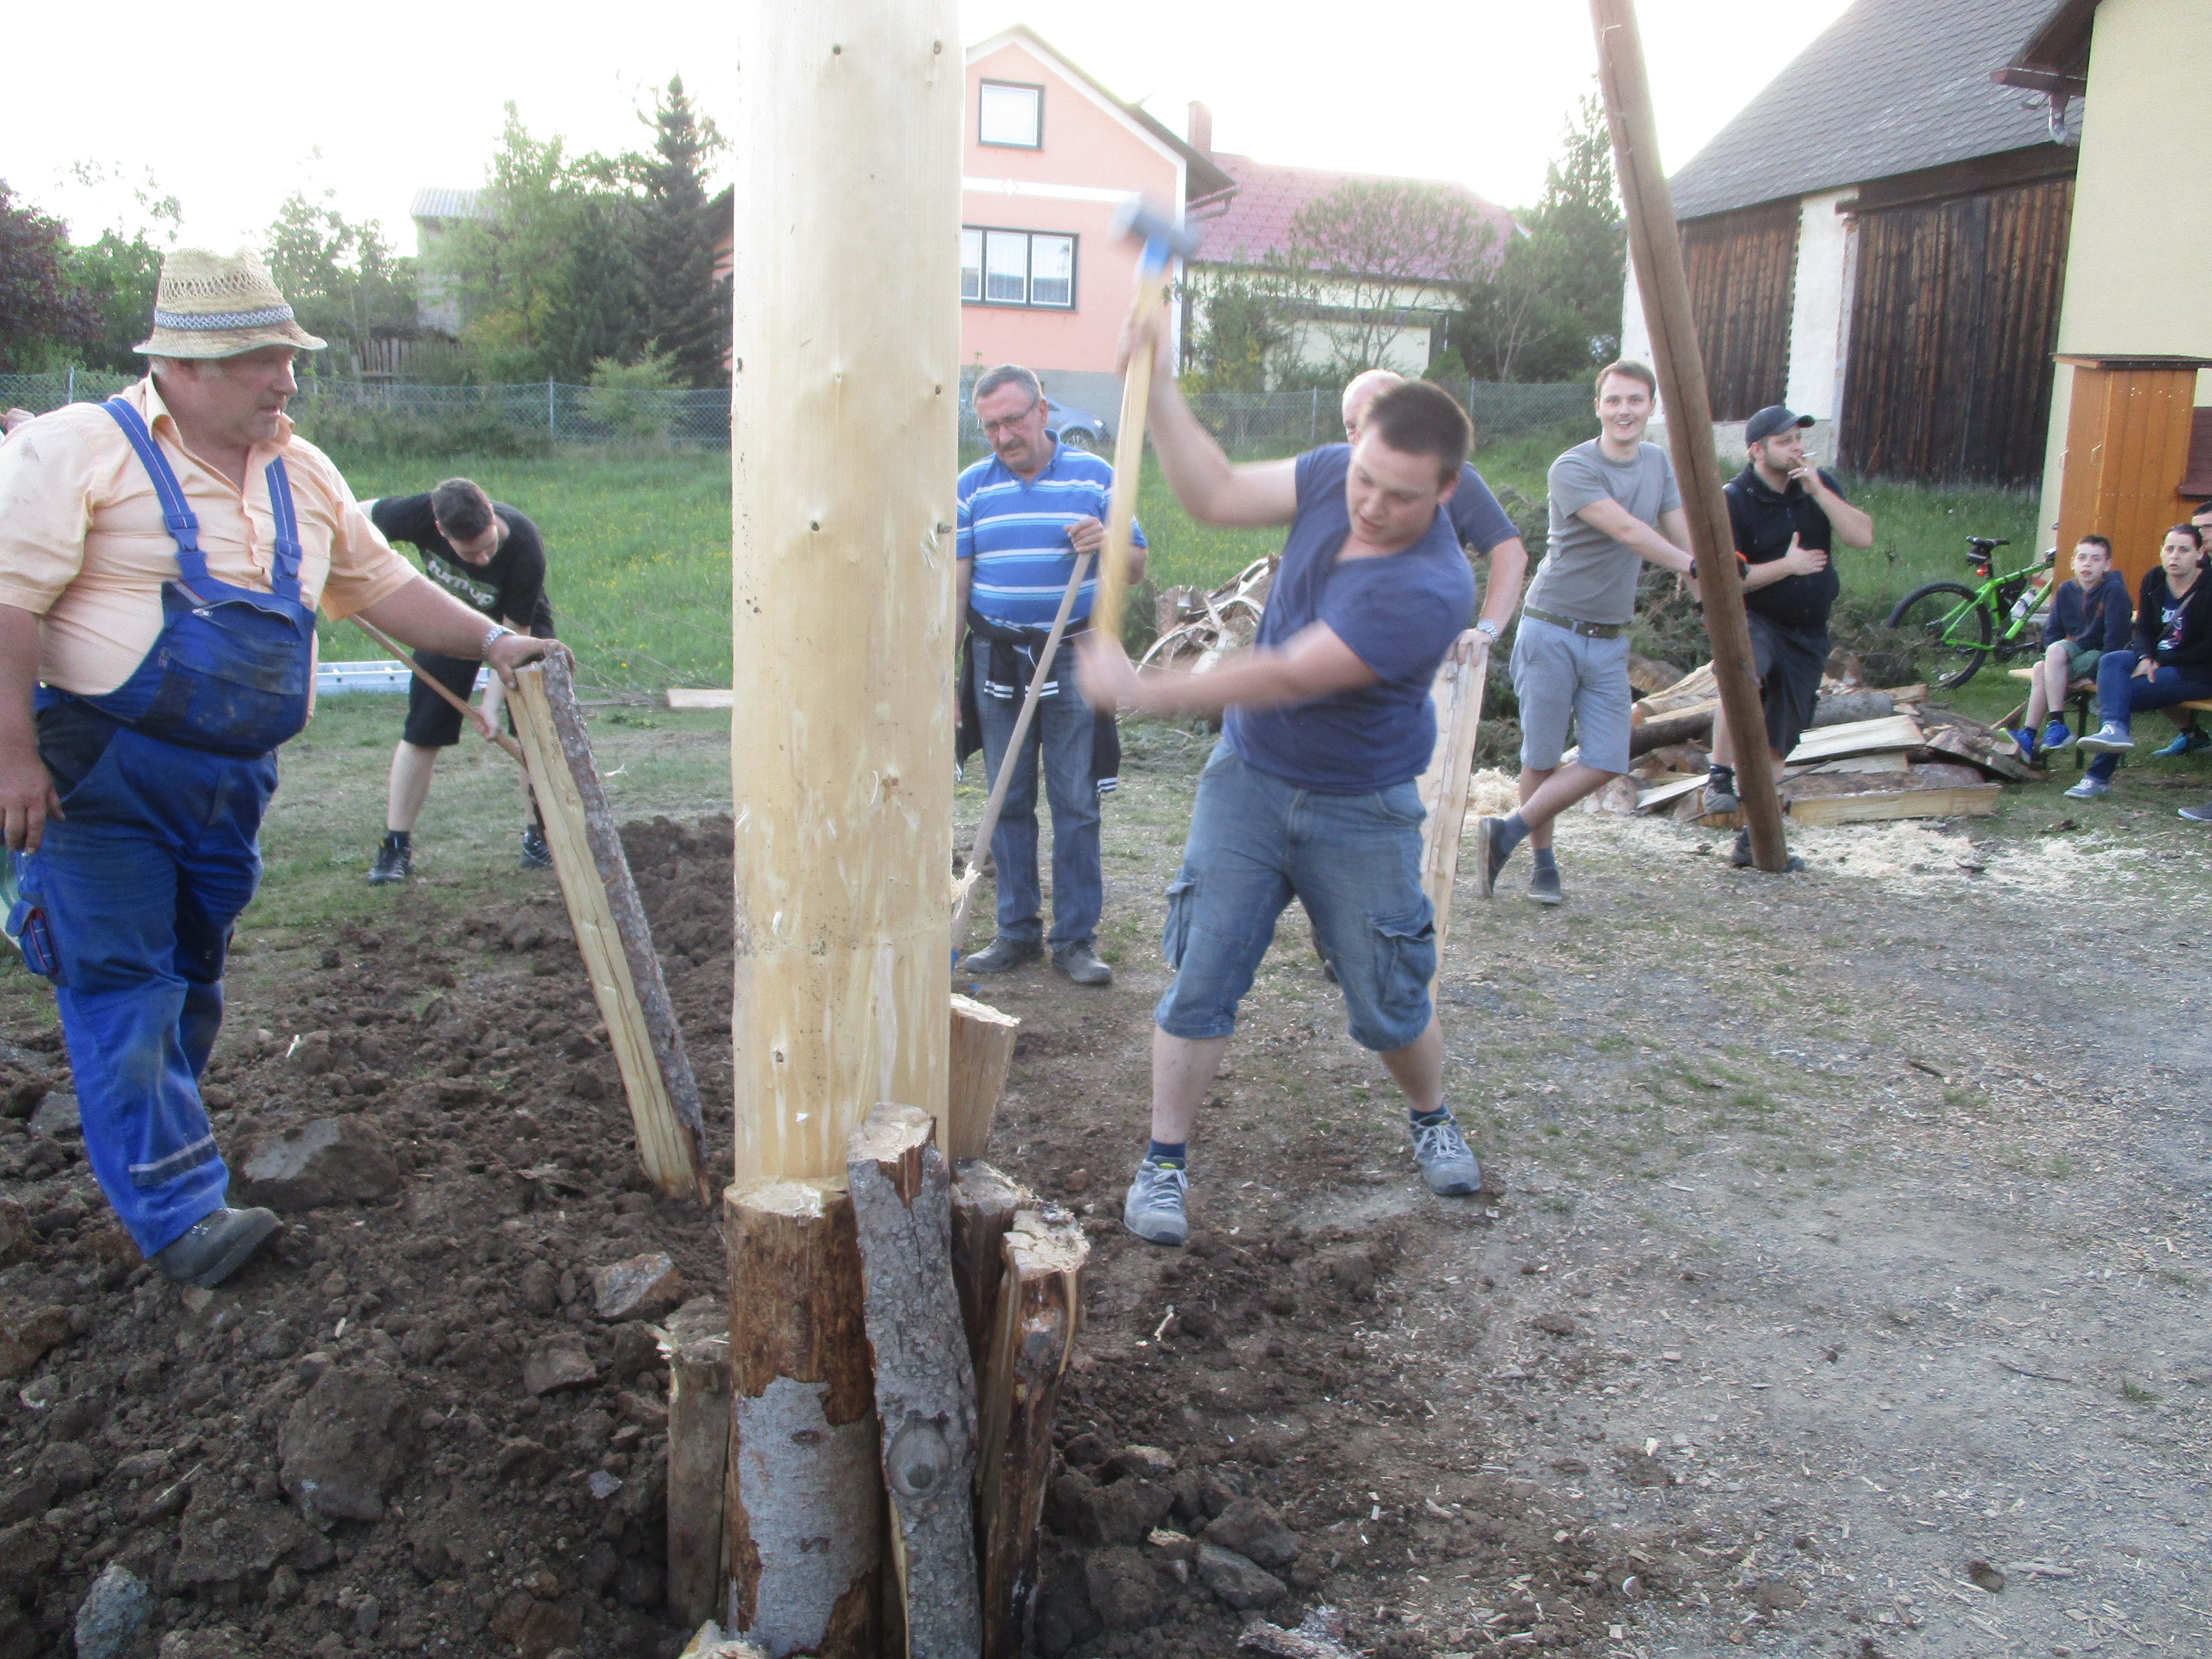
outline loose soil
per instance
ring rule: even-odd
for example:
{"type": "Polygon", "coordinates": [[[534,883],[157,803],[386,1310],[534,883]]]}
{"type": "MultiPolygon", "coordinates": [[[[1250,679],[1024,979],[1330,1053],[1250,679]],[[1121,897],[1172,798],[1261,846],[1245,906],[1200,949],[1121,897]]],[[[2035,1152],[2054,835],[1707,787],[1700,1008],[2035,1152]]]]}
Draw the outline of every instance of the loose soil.
{"type": "MultiPolygon", "coordinates": [[[[2079,806],[2031,785],[1996,819],[1798,832],[1805,876],[1736,872],[1692,830],[1579,815],[1562,827],[1563,910],[1459,891],[1440,988],[1450,1091],[1489,1172],[1478,1199],[1439,1201],[1420,1185],[1388,1077],[1348,1038],[1295,912],[1285,917],[1193,1148],[1192,1247],[1162,1252],[1118,1231],[1120,1194],[1142,1144],[1159,917],[1206,739],[1134,726],[1106,827],[1108,991],[1025,969],[975,993],[1024,1019],[994,1161],[1083,1215],[1094,1247],[1081,1352],[1064,1402],[1037,1638],[1043,1656],[1226,1656],[1254,1611],[1286,1626],[1324,1603],[1349,1615],[1351,1645],[1395,1659],[1450,1653],[1981,1655],[2212,1650],[2204,1595],[2207,1197],[2212,1197],[2200,927],[2212,863],[2156,768],[2130,769],[2112,801],[2079,806]],[[1207,1528],[1273,1570],[1227,1607],[1187,1558],[1207,1528]]],[[[15,1364],[0,1423],[0,1656],[62,1652],[92,1579],[115,1559],[154,1587],[154,1618],[127,1654],[670,1656],[683,1642],[660,1609],[665,1373],[647,1318],[599,1319],[591,1275],[622,1259],[665,1253],[690,1297],[723,1289],[712,1219],[645,1189],[606,1048],[549,875],[415,884],[331,927],[276,929],[240,970],[207,1095],[234,1171],[263,1138],[335,1120],[353,1152],[273,1249],[217,1294],[187,1297],[132,1259],[66,1130],[24,1115],[68,1079],[49,1012],[9,987],[0,1125],[0,1360],[15,1364]]],[[[625,835],[704,1093],[715,1159],[728,1158],[729,825],[696,814],[635,824],[625,835]]]]}

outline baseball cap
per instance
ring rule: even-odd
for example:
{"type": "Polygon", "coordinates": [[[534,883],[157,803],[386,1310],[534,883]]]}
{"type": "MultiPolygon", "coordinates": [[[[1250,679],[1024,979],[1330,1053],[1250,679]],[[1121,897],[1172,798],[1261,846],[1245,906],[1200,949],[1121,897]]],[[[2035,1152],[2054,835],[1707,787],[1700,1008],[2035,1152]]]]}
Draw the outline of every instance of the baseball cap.
{"type": "Polygon", "coordinates": [[[1808,428],[1815,424],[1815,417],[1794,414],[1783,405],[1776,404],[1761,409],[1746,422],[1744,441],[1747,443],[1761,441],[1790,428],[1808,428]]]}

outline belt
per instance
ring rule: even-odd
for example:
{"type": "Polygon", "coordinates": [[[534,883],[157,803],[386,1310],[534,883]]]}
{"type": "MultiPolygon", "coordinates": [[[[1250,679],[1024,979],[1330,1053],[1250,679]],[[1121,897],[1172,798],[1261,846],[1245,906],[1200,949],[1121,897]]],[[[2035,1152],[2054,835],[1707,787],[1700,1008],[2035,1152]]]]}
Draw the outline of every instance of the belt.
{"type": "Polygon", "coordinates": [[[1586,637],[1599,639],[1613,639],[1622,635],[1626,625],[1589,623],[1549,613],[1531,606],[1524,606],[1522,615],[1586,637]]]}

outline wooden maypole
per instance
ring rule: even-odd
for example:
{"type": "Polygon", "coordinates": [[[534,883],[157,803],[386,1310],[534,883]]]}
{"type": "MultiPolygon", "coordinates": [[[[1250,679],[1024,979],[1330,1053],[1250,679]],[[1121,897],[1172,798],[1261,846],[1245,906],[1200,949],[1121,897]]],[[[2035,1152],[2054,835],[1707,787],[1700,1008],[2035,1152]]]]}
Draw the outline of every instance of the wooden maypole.
{"type": "Polygon", "coordinates": [[[729,1507],[730,1626],[784,1653],[875,1656],[884,1501],[853,1209],[845,1188],[848,1136],[883,1100],[941,1110],[947,1091],[954,518],[959,358],[957,246],[963,59],[954,0],[760,0],[738,9],[742,111],[735,137],[732,771],[735,819],[734,1181],[724,1199],[730,1257],[733,1419],[729,1507]]]}

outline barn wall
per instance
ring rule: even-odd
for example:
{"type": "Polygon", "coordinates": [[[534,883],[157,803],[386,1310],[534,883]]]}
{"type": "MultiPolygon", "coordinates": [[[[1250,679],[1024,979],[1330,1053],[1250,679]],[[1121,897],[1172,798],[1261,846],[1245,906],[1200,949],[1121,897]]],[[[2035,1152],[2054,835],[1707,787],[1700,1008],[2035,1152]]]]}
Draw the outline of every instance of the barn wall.
{"type": "Polygon", "coordinates": [[[1917,481],[1962,479],[2017,486],[2038,482],[2043,471],[2074,180],[2064,176],[1939,201],[1861,212],[1842,427],[1843,461],[1855,472],[1917,481]]]}
{"type": "Polygon", "coordinates": [[[1783,398],[1789,377],[1793,290],[1800,221],[1799,202],[1792,198],[1684,222],[1680,228],[1692,303],[1715,421],[1740,421],[1783,398]]]}

